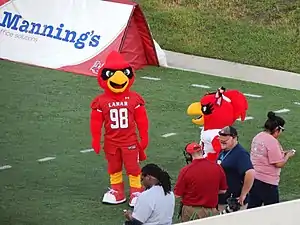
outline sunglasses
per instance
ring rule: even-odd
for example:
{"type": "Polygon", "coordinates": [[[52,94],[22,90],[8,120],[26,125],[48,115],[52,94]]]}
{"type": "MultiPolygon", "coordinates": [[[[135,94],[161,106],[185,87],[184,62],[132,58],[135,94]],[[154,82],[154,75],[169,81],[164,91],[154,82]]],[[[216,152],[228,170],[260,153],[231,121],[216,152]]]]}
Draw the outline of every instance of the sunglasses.
{"type": "Polygon", "coordinates": [[[237,136],[235,135],[229,134],[219,133],[220,136],[227,137],[233,137],[233,138],[237,136]]]}

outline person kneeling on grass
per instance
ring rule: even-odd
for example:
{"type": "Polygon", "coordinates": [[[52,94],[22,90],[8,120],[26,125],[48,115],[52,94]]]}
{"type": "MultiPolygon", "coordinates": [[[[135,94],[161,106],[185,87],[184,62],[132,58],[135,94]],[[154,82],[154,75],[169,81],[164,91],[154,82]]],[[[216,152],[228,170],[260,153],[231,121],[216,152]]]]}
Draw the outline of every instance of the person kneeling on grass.
{"type": "Polygon", "coordinates": [[[140,224],[149,225],[171,225],[174,212],[175,204],[175,198],[174,194],[171,190],[171,179],[168,173],[155,164],[146,164],[142,169],[141,179],[143,184],[146,190],[140,194],[138,198],[135,206],[133,212],[129,210],[124,210],[124,215],[127,220],[124,225],[142,225],[140,224]]]}

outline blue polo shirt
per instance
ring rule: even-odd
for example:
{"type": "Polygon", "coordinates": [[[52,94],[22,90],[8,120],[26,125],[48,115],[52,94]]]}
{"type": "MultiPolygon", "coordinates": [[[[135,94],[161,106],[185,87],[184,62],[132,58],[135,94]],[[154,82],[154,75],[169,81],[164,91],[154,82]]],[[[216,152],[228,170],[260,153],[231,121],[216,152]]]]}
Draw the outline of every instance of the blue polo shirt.
{"type": "MultiPolygon", "coordinates": [[[[240,196],[242,189],[244,181],[245,172],[249,170],[254,168],[250,159],[250,154],[238,143],[232,150],[228,151],[222,151],[219,155],[217,161],[222,167],[225,173],[227,181],[228,187],[228,191],[224,194],[219,194],[219,204],[227,204],[226,200],[231,196],[236,198],[240,196]]],[[[248,201],[248,196],[247,196],[244,203],[246,204],[248,201]]]]}

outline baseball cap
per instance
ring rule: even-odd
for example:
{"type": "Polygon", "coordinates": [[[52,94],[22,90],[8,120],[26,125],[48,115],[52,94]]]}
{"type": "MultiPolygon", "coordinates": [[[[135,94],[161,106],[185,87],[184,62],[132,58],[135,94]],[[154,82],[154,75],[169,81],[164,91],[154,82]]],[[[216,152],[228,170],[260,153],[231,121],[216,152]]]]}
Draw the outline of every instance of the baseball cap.
{"type": "Polygon", "coordinates": [[[233,127],[231,126],[227,126],[223,128],[219,131],[219,135],[222,136],[230,136],[234,137],[238,136],[237,130],[233,127]]]}
{"type": "Polygon", "coordinates": [[[199,144],[195,142],[194,142],[187,144],[185,148],[186,152],[190,154],[201,151],[202,150],[202,146],[199,144]]]}

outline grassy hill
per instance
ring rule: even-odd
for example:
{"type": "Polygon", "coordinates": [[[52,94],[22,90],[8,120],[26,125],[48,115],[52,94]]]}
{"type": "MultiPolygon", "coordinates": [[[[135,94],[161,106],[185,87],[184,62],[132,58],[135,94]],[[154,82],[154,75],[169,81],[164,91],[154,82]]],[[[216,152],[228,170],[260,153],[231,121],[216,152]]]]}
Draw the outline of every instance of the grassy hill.
{"type": "Polygon", "coordinates": [[[258,1],[254,0],[139,0],[138,2],[141,6],[145,14],[155,39],[164,49],[176,51],[208,57],[228,60],[242,63],[249,64],[296,72],[300,73],[300,42],[299,38],[300,32],[300,0],[262,0],[258,1]]]}

